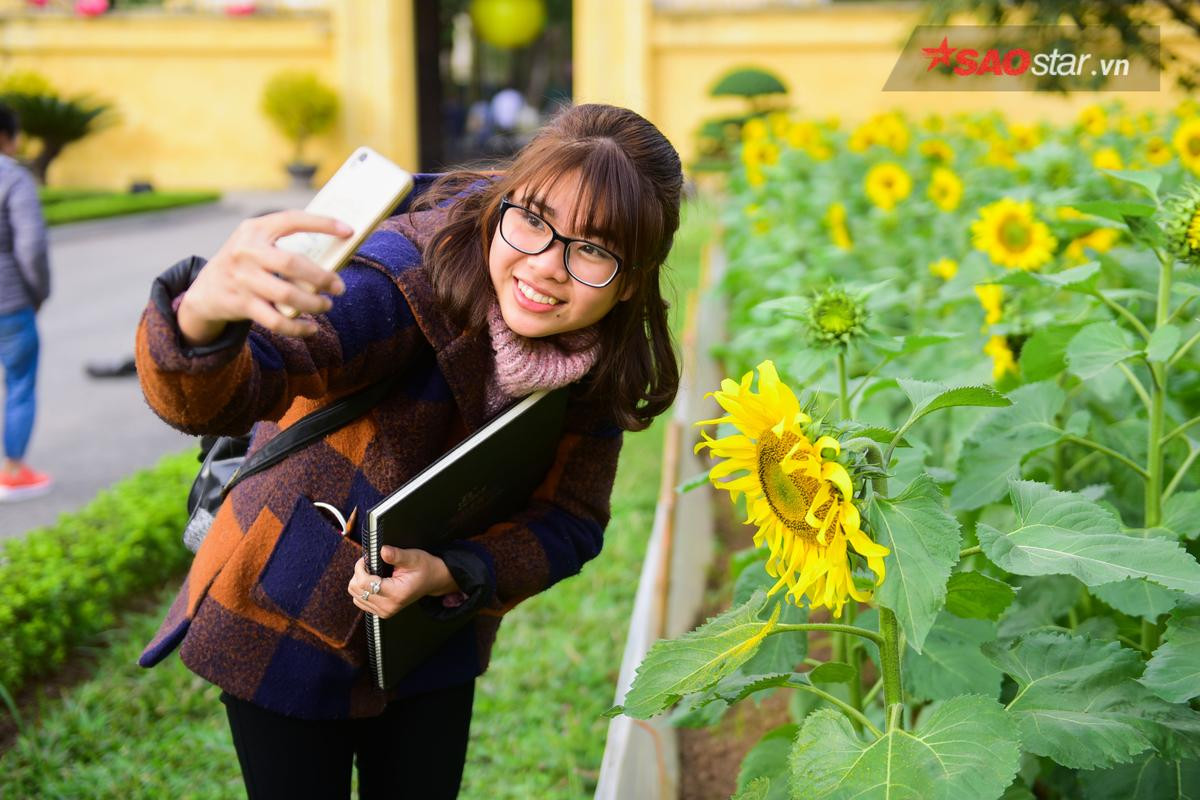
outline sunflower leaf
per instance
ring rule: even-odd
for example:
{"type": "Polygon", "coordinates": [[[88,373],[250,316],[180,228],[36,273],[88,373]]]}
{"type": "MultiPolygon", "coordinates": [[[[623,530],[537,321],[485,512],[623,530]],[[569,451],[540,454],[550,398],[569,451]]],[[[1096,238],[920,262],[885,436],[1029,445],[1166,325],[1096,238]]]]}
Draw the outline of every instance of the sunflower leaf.
{"type": "Polygon", "coordinates": [[[1010,400],[990,386],[951,386],[930,382],[901,378],[897,382],[913,404],[913,410],[909,418],[901,428],[901,432],[905,431],[922,417],[939,409],[961,406],[984,406],[1001,407],[1011,405],[1010,400]]]}
{"type": "Polygon", "coordinates": [[[842,662],[828,662],[818,665],[807,674],[813,683],[850,683],[858,674],[850,664],[842,662]]]}
{"type": "Polygon", "coordinates": [[[787,723],[773,729],[764,735],[742,760],[737,780],[738,791],[746,792],[758,781],[769,781],[767,792],[762,796],[763,800],[792,800],[788,785],[788,755],[799,728],[797,723],[787,723]]]}
{"type": "Polygon", "coordinates": [[[874,538],[892,551],[885,558],[886,579],[877,591],[877,602],[895,613],[910,645],[919,653],[926,635],[944,604],[947,580],[957,559],[961,540],[958,520],[946,511],[944,497],[928,475],[922,474],[896,498],[873,497],[867,508],[867,516],[874,538]]]}
{"type": "Polygon", "coordinates": [[[996,623],[979,619],[962,619],[943,611],[930,631],[921,653],[916,653],[910,647],[905,650],[903,676],[905,687],[916,700],[945,700],[961,694],[981,694],[995,699],[999,697],[1002,677],[1000,670],[984,657],[980,649],[981,645],[996,639],[996,623]]]}
{"type": "Polygon", "coordinates": [[[1028,481],[1011,481],[1010,491],[1017,527],[1005,534],[982,521],[977,527],[978,538],[985,554],[997,565],[1010,572],[1023,575],[1071,574],[1091,587],[1132,577],[1148,579],[1162,586],[1191,594],[1200,593],[1200,564],[1176,542],[1156,537],[1140,538],[1124,534],[1116,515],[1077,493],[1056,491],[1047,485],[1028,481]]]}
{"type": "Polygon", "coordinates": [[[1150,581],[1143,579],[1132,578],[1089,588],[1090,593],[1113,608],[1126,614],[1144,618],[1151,622],[1155,622],[1159,616],[1172,610],[1184,595],[1162,587],[1150,581]]]}
{"type": "Polygon", "coordinates": [[[620,710],[628,716],[645,719],[663,711],[685,695],[708,689],[751,658],[777,621],[777,614],[765,622],[757,617],[766,603],[766,593],[759,591],[745,604],[731,609],[678,638],[660,641],[653,645],[637,670],[637,674],[620,710]]]}
{"type": "Polygon", "coordinates": [[[1169,797],[1178,800],[1200,797],[1200,760],[1168,761],[1152,751],[1140,756],[1133,762],[1107,769],[1079,773],[1083,795],[1092,800],[1162,800],[1169,797]]]}
{"type": "Polygon", "coordinates": [[[1055,378],[1066,369],[1066,350],[1071,340],[1083,326],[1077,325],[1052,325],[1040,328],[1027,340],[1021,349],[1019,361],[1021,375],[1028,382],[1042,381],[1051,378],[1055,378]]]}
{"type": "Polygon", "coordinates": [[[1152,199],[1157,199],[1157,193],[1162,181],[1162,174],[1154,171],[1115,170],[1104,169],[1099,170],[1121,181],[1133,184],[1144,189],[1152,199]]]}
{"type": "Polygon", "coordinates": [[[1124,222],[1126,217],[1136,217],[1153,216],[1156,207],[1143,203],[1124,201],[1090,201],[1080,203],[1076,202],[1072,204],[1074,208],[1083,213],[1101,217],[1119,222],[1124,222]]]}
{"type": "Polygon", "coordinates": [[[1084,380],[1093,378],[1126,359],[1138,355],[1140,351],[1132,346],[1130,336],[1125,330],[1113,322],[1099,322],[1085,327],[1072,339],[1067,349],[1067,363],[1071,372],[1084,380]]]}
{"type": "Polygon", "coordinates": [[[946,610],[960,618],[988,620],[997,620],[1016,597],[1015,590],[1008,584],[974,571],[954,573],[947,583],[946,610]]]}
{"type": "Polygon", "coordinates": [[[1010,477],[1019,477],[1020,464],[1029,455],[1054,444],[1062,438],[1063,432],[1054,422],[1065,401],[1065,392],[1051,381],[1021,386],[1011,393],[1012,406],[992,412],[969,435],[960,453],[957,464],[957,480],[951,492],[950,505],[955,511],[975,509],[999,499],[1006,493],[1010,477]]]}
{"type": "Polygon", "coordinates": [[[731,797],[731,800],[768,800],[771,796],[769,793],[772,787],[771,781],[765,777],[760,777],[753,780],[731,797]]]}
{"type": "Polygon", "coordinates": [[[1162,645],[1155,651],[1139,681],[1159,697],[1170,702],[1180,703],[1200,695],[1200,601],[1192,600],[1175,609],[1169,618],[1162,645]]]}
{"type": "Polygon", "coordinates": [[[1152,746],[1171,749],[1176,730],[1195,725],[1200,716],[1185,706],[1174,706],[1160,700],[1135,680],[1144,668],[1139,654],[1114,642],[1103,642],[1084,637],[1045,632],[1032,634],[1007,647],[991,644],[983,645],[984,654],[1016,682],[1018,691],[1007,708],[1019,726],[1023,748],[1037,755],[1048,756],[1064,766],[1079,769],[1092,769],[1127,762],[1152,746]]]}
{"type": "Polygon", "coordinates": [[[1154,331],[1145,349],[1147,360],[1153,362],[1165,362],[1172,356],[1181,336],[1182,331],[1174,325],[1164,325],[1154,331]]]}
{"type": "Polygon", "coordinates": [[[1031,287],[1044,286],[1056,289],[1063,289],[1090,294],[1094,289],[1100,270],[1099,262],[1093,261],[1055,273],[1043,274],[1039,272],[1031,272],[1022,270],[1010,272],[996,282],[1000,284],[1021,287],[1031,287]]]}
{"type": "Polygon", "coordinates": [[[1174,493],[1166,502],[1163,511],[1162,527],[1170,531],[1175,535],[1189,540],[1197,538],[1200,534],[1200,491],[1174,493]]]}
{"type": "Polygon", "coordinates": [[[828,709],[811,713],[798,734],[791,753],[792,787],[803,787],[803,797],[813,800],[830,800],[854,797],[863,800],[956,800],[963,798],[998,798],[1018,771],[1020,751],[1015,726],[995,700],[966,694],[946,701],[925,716],[916,731],[894,729],[871,743],[858,738],[845,717],[828,709]]]}

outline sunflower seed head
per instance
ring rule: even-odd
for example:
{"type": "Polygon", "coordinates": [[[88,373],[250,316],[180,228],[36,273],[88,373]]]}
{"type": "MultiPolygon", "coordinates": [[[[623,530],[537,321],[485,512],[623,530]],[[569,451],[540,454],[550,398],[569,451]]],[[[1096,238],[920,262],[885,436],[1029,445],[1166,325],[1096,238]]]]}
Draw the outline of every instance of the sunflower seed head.
{"type": "Polygon", "coordinates": [[[1166,235],[1168,249],[1172,256],[1190,266],[1200,266],[1200,184],[1190,183],[1183,187],[1182,191],[1166,199],[1163,204],[1163,230],[1166,235]]]}
{"type": "Polygon", "coordinates": [[[841,287],[832,287],[821,292],[814,297],[809,307],[806,323],[810,339],[814,345],[822,347],[847,346],[854,339],[863,336],[866,332],[867,311],[862,300],[849,294],[841,287]]]}

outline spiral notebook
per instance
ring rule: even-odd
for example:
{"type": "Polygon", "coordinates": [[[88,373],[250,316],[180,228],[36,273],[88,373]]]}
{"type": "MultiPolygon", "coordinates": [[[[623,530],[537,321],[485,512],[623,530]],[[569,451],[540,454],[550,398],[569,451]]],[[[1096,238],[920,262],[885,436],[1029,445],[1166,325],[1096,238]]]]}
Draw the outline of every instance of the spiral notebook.
{"type": "MultiPolygon", "coordinates": [[[[405,548],[429,548],[451,540],[474,535],[522,510],[553,464],[565,418],[568,388],[535,392],[498,415],[367,511],[363,539],[364,557],[372,575],[389,576],[392,568],[378,556],[383,545],[405,548]]],[[[428,657],[474,617],[469,614],[447,621],[438,621],[417,601],[386,620],[372,614],[366,614],[369,666],[379,688],[388,689],[428,657]]]]}

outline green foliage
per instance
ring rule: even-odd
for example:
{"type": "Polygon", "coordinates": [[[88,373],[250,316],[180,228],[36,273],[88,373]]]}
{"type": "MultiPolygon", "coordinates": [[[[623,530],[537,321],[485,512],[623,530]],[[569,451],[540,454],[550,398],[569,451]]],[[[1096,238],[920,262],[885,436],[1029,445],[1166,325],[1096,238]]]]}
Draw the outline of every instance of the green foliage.
{"type": "Polygon", "coordinates": [[[918,653],[910,649],[905,656],[903,675],[909,694],[917,700],[946,700],[962,694],[980,694],[994,699],[999,697],[1002,673],[981,653],[981,645],[994,640],[996,636],[995,622],[979,619],[962,619],[944,611],[938,617],[925,640],[922,652],[918,653]]]}
{"type": "Polygon", "coordinates": [[[1015,727],[995,700],[966,694],[939,705],[912,733],[895,728],[873,742],[863,742],[844,718],[828,710],[811,713],[797,737],[791,756],[793,796],[822,800],[856,798],[863,800],[960,800],[964,798],[998,797],[1018,772],[1019,748],[1015,727]]]}
{"type": "Polygon", "coordinates": [[[198,467],[194,451],[164,458],[154,469],[138,472],[100,494],[81,511],[63,514],[53,526],[37,529],[21,538],[6,541],[0,554],[0,653],[0,684],[13,693],[31,676],[43,675],[63,663],[71,647],[87,642],[114,624],[116,606],[154,587],[186,565],[192,556],[182,545],[181,532],[186,521],[185,498],[198,467]]]}
{"type": "Polygon", "coordinates": [[[1012,481],[1009,488],[1018,526],[1005,534],[982,522],[978,528],[980,543],[991,560],[1010,572],[1025,575],[1071,574],[1091,587],[1133,577],[1147,579],[1167,588],[1189,593],[1200,593],[1200,565],[1176,543],[1167,539],[1139,538],[1122,532],[1118,520],[1112,512],[1076,493],[1058,492],[1043,484],[1025,481],[1012,481]]]}
{"type": "Polygon", "coordinates": [[[1148,663],[1140,682],[1161,698],[1169,702],[1181,703],[1200,695],[1200,603],[1194,600],[1175,609],[1168,621],[1162,645],[1156,650],[1148,663]]]}
{"type": "Polygon", "coordinates": [[[330,129],[336,121],[339,113],[339,102],[336,92],[321,81],[314,73],[294,70],[279,72],[269,80],[263,91],[261,109],[284,136],[296,145],[294,160],[298,162],[302,161],[304,144],[309,137],[320,134],[330,129]]]}
{"type": "Polygon", "coordinates": [[[133,194],[127,193],[85,192],[76,191],[69,193],[47,193],[43,202],[44,217],[48,225],[64,224],[83,220],[104,218],[218,201],[220,194],[216,192],[146,192],[133,194]]]}
{"type": "Polygon", "coordinates": [[[1083,637],[1052,633],[1040,633],[1027,636],[1008,648],[986,644],[984,653],[1016,682],[1018,692],[1006,707],[1019,726],[1023,747],[1036,754],[1050,757],[1062,765],[1082,769],[1108,767],[1129,761],[1152,746],[1173,747],[1178,726],[1196,726],[1200,716],[1185,706],[1172,706],[1156,698],[1136,680],[1144,667],[1138,655],[1114,642],[1104,643],[1083,637]]]}
{"type": "Polygon", "coordinates": [[[713,86],[709,93],[712,97],[723,96],[739,96],[749,98],[774,94],[785,94],[789,91],[782,80],[769,71],[755,67],[742,67],[730,71],[721,76],[713,86]]]}
{"type": "Polygon", "coordinates": [[[951,614],[966,619],[985,619],[996,620],[1015,599],[1015,591],[1006,583],[989,577],[979,572],[969,571],[952,574],[948,582],[945,607],[951,614]]]}
{"type": "Polygon", "coordinates": [[[65,147],[88,136],[116,125],[121,120],[113,105],[85,96],[68,99],[52,93],[30,93],[20,90],[0,94],[0,100],[10,106],[19,116],[22,133],[41,141],[41,146],[31,164],[31,169],[40,184],[46,184],[48,167],[65,147]]]}
{"type": "Polygon", "coordinates": [[[879,542],[886,545],[891,551],[885,559],[887,577],[877,594],[877,602],[895,613],[911,647],[920,652],[925,638],[945,601],[947,582],[951,569],[958,559],[960,541],[959,524],[945,509],[945,501],[931,479],[922,475],[894,499],[879,497],[873,499],[867,510],[867,519],[879,542]]]}

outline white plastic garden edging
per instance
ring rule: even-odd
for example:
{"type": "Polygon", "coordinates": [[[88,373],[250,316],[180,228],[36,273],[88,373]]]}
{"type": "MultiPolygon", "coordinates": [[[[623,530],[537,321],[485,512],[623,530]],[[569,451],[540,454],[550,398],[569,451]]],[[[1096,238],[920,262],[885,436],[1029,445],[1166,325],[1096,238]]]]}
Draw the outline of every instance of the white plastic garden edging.
{"type": "MultiPolygon", "coordinates": [[[[691,629],[703,598],[707,571],[713,552],[712,490],[708,484],[684,494],[677,494],[674,487],[709,468],[692,451],[692,421],[716,416],[721,410],[703,395],[720,384],[719,367],[706,355],[725,333],[724,305],[715,290],[724,271],[724,253],[716,240],[705,247],[698,290],[689,296],[688,313],[682,341],[683,359],[680,387],[664,439],[661,482],[653,528],[643,565],[613,703],[622,703],[642,660],[656,640],[675,637],[691,629]]],[[[621,715],[610,721],[595,800],[677,800],[679,767],[676,734],[664,715],[643,722],[621,715]]]]}

